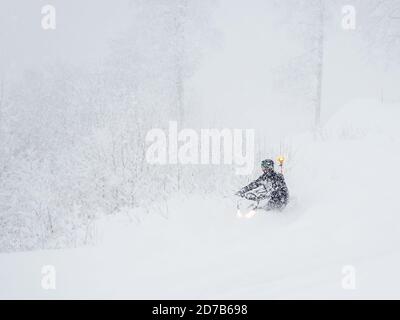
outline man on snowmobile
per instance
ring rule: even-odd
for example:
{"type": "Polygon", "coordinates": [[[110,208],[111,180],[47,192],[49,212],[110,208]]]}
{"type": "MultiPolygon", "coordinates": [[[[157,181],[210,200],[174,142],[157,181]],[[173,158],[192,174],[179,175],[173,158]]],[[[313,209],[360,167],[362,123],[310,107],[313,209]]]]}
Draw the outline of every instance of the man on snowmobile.
{"type": "Polygon", "coordinates": [[[260,177],[243,188],[235,194],[249,200],[253,200],[258,203],[257,208],[261,208],[267,210],[271,210],[275,209],[282,210],[288,202],[289,194],[283,175],[274,171],[274,161],[269,159],[261,161],[261,166],[263,173],[260,177]]]}

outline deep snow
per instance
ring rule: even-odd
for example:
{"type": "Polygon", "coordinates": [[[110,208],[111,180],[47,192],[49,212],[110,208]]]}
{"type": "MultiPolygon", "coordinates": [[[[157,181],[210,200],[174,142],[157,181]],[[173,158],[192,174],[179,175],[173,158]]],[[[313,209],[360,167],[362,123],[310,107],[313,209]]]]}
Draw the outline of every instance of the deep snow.
{"type": "Polygon", "coordinates": [[[399,105],[383,105],[369,101],[353,101],[334,116],[324,127],[316,139],[311,133],[292,137],[289,142],[292,157],[288,159],[286,177],[293,203],[282,213],[258,214],[250,219],[240,219],[236,216],[235,197],[225,198],[204,196],[176,197],[168,202],[168,213],[161,214],[156,210],[145,211],[137,209],[102,219],[97,226],[98,246],[85,248],[0,254],[0,298],[185,298],[244,298],[400,298],[400,217],[400,207],[397,197],[400,156],[399,129],[397,124],[400,114],[399,105]],[[57,273],[55,290],[43,290],[41,285],[43,265],[54,265],[57,273]],[[349,265],[355,267],[355,290],[346,290],[342,287],[343,267],[349,265]]]}

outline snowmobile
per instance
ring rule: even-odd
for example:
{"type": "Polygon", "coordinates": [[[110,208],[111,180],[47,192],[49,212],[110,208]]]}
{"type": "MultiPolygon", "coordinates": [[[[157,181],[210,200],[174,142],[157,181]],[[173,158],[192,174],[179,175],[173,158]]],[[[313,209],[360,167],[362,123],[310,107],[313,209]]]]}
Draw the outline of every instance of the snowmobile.
{"type": "Polygon", "coordinates": [[[282,165],[283,165],[284,158],[282,156],[277,159],[281,170],[280,174],[274,171],[274,161],[270,159],[263,160],[261,163],[261,168],[263,173],[260,177],[241,189],[235,194],[241,197],[237,204],[237,213],[238,217],[250,218],[254,216],[257,210],[262,209],[266,211],[275,210],[283,210],[287,204],[289,195],[288,190],[283,175],[282,165]]]}
{"type": "Polygon", "coordinates": [[[251,218],[255,215],[257,210],[263,210],[264,208],[262,204],[268,201],[269,199],[268,195],[264,187],[259,187],[248,192],[243,195],[237,202],[237,216],[240,218],[251,218]]]}

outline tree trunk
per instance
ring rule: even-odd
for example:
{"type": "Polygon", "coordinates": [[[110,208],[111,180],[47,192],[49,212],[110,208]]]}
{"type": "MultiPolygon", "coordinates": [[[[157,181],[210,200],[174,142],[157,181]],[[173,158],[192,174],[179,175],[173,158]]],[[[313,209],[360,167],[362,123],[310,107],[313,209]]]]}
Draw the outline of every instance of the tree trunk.
{"type": "Polygon", "coordinates": [[[315,122],[314,124],[317,131],[320,127],[321,117],[322,95],[323,72],[324,52],[324,0],[320,0],[319,15],[319,30],[317,48],[317,92],[315,108],[315,122]]]}
{"type": "MultiPolygon", "coordinates": [[[[176,62],[175,60],[176,68],[176,104],[178,120],[178,124],[183,127],[185,114],[184,109],[184,78],[183,74],[184,64],[185,45],[184,32],[184,23],[186,12],[187,0],[179,0],[177,5],[176,22],[176,62]]],[[[177,165],[177,189],[180,190],[182,182],[182,169],[179,163],[177,165]]]]}

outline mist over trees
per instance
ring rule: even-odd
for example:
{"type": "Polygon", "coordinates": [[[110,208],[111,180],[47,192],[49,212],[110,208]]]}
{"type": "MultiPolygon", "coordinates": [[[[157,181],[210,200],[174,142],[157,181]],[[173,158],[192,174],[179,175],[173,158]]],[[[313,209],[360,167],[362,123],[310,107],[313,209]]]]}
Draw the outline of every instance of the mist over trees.
{"type": "MultiPolygon", "coordinates": [[[[360,57],[365,65],[380,69],[376,74],[382,80],[382,86],[379,90],[385,91],[384,76],[393,75],[398,68],[400,21],[399,15],[400,9],[399,2],[395,0],[357,0],[350,3],[340,0],[329,1],[325,0],[295,1],[274,1],[274,7],[282,16],[280,26],[288,30],[287,32],[293,35],[293,42],[298,44],[296,54],[273,70],[276,74],[276,85],[275,90],[280,91],[285,97],[285,103],[302,109],[310,115],[310,127],[319,128],[324,110],[324,92],[327,88],[324,75],[328,61],[325,52],[334,35],[332,30],[346,34],[352,39],[354,47],[361,51],[360,57]],[[342,22],[348,18],[349,12],[343,8],[350,6],[354,12],[354,30],[345,30],[342,22]]],[[[339,52],[342,48],[332,48],[339,52]]]]}
{"type": "Polygon", "coordinates": [[[184,0],[162,1],[154,0],[148,1],[136,0],[131,2],[131,24],[128,30],[109,42],[110,54],[102,63],[80,68],[66,64],[50,64],[39,70],[26,70],[21,81],[4,91],[4,80],[0,81],[1,131],[0,231],[0,251],[6,251],[79,245],[92,242],[95,230],[92,223],[97,216],[117,212],[126,207],[133,208],[155,202],[177,189],[176,168],[166,168],[148,165],[145,160],[145,134],[151,128],[166,125],[166,119],[175,119],[184,123],[184,81],[195,69],[201,54],[198,44],[207,32],[213,32],[209,15],[214,1],[188,1],[184,0]]]}
{"type": "Polygon", "coordinates": [[[367,0],[363,9],[363,13],[365,17],[363,28],[365,31],[365,40],[369,48],[369,52],[374,58],[379,59],[382,65],[387,67],[398,66],[398,58],[400,51],[400,2],[395,0],[367,0]]]}

